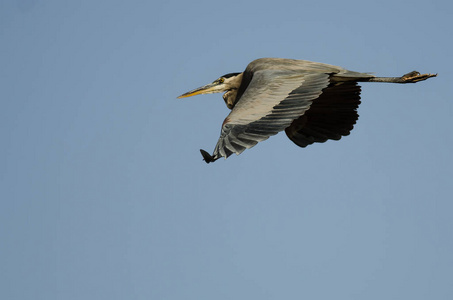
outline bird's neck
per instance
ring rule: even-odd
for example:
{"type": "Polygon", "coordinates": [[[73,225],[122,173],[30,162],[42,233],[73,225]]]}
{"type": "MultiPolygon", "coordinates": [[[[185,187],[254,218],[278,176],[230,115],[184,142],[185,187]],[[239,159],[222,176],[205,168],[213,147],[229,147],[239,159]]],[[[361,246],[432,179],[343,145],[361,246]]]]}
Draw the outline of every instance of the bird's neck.
{"type": "Polygon", "coordinates": [[[229,90],[224,93],[223,98],[225,102],[225,103],[229,109],[233,109],[237,101],[236,102],[237,97],[237,93],[238,89],[234,88],[229,90]]]}
{"type": "Polygon", "coordinates": [[[233,109],[237,101],[237,96],[238,90],[241,84],[243,76],[243,73],[241,73],[236,76],[230,79],[227,83],[228,90],[224,93],[223,98],[225,102],[225,103],[229,109],[233,109]]]}

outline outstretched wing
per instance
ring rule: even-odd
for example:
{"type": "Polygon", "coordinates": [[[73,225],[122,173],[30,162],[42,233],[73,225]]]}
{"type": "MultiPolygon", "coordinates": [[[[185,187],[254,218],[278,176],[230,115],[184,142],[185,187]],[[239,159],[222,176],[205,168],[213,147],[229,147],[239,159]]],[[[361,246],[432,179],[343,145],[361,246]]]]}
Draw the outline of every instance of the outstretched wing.
{"type": "Polygon", "coordinates": [[[213,160],[223,157],[227,158],[234,153],[238,154],[290,126],[293,121],[303,115],[310,107],[312,101],[320,96],[323,89],[329,85],[329,74],[317,72],[311,72],[271,70],[260,70],[255,72],[247,88],[222,125],[221,134],[213,154],[209,159],[213,160]]]}
{"type": "Polygon", "coordinates": [[[330,139],[335,140],[339,140],[343,136],[348,136],[358,118],[357,109],[360,103],[360,86],[354,81],[347,82],[331,83],[313,103],[308,111],[293,122],[285,131],[288,137],[297,145],[301,147],[305,147],[313,143],[318,142],[322,143],[330,139]]]}

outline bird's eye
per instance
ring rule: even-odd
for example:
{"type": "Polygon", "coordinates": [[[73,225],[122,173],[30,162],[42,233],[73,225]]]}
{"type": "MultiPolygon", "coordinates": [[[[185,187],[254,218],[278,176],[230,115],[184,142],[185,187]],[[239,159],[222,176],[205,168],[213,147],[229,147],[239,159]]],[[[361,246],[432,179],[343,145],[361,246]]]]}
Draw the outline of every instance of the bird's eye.
{"type": "Polygon", "coordinates": [[[216,81],[219,83],[223,83],[224,82],[224,78],[220,77],[222,78],[220,78],[216,81]]]}

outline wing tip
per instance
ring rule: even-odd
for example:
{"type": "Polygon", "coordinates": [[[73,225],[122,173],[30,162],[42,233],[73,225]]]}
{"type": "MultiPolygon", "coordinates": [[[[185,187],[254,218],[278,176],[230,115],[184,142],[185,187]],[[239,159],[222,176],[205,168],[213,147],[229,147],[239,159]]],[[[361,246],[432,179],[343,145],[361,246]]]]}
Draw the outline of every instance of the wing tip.
{"type": "Polygon", "coordinates": [[[215,158],[206,151],[202,149],[200,149],[200,152],[203,157],[203,159],[207,164],[208,162],[208,164],[217,160],[219,158],[215,158]]]}

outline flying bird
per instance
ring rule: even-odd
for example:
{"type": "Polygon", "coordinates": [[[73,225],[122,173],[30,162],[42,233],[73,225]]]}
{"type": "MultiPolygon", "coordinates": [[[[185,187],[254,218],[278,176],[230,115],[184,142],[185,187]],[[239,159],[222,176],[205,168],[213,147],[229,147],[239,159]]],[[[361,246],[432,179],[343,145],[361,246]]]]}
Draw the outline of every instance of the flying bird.
{"type": "Polygon", "coordinates": [[[242,73],[230,73],[222,76],[211,83],[183,94],[177,98],[189,97],[194,95],[225,92],[223,96],[226,105],[231,111],[222,124],[220,137],[216,145],[212,155],[204,150],[200,150],[204,160],[208,163],[213,162],[221,157],[228,158],[233,152],[237,155],[276,134],[284,130],[289,139],[302,148],[316,142],[320,143],[330,140],[338,140],[349,134],[358,118],[357,109],[360,103],[360,95],[361,89],[357,82],[413,83],[437,76],[437,74],[421,74],[415,70],[400,77],[376,77],[370,74],[350,71],[340,67],[327,64],[301,60],[274,58],[261,58],[251,62],[242,73]]]}

